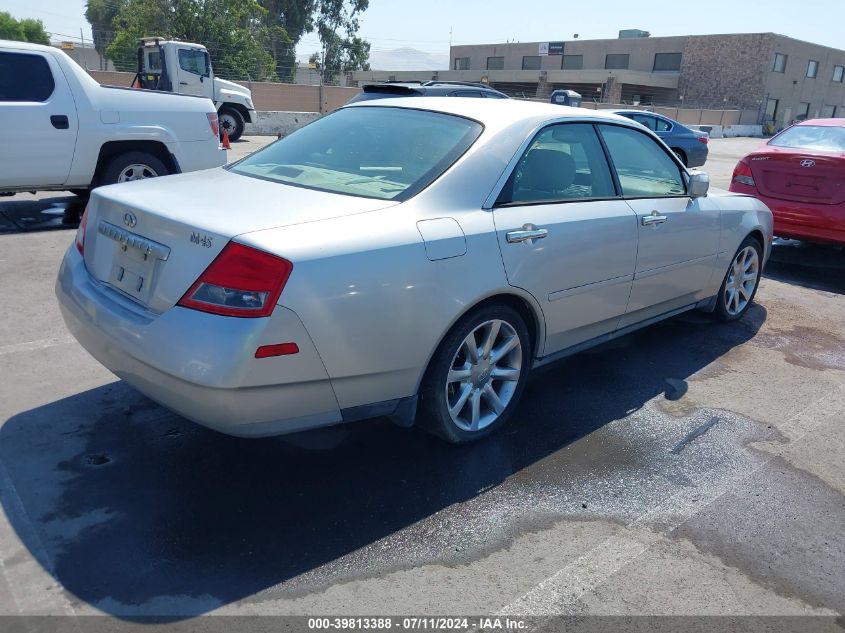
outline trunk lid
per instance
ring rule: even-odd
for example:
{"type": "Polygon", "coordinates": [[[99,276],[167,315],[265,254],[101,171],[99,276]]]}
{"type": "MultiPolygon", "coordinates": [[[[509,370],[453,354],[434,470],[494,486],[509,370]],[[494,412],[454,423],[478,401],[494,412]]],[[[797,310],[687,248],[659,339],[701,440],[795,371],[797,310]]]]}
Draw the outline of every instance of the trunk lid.
{"type": "Polygon", "coordinates": [[[173,307],[232,238],[249,232],[376,210],[397,204],[396,202],[326,193],[234,174],[221,168],[98,188],[92,193],[85,237],[85,262],[90,273],[103,284],[147,310],[159,314],[173,307]]]}
{"type": "Polygon", "coordinates": [[[810,151],[793,148],[768,147],[753,153],[748,158],[755,184],[762,195],[772,198],[797,202],[837,205],[845,202],[845,158],[841,153],[810,151]]]}

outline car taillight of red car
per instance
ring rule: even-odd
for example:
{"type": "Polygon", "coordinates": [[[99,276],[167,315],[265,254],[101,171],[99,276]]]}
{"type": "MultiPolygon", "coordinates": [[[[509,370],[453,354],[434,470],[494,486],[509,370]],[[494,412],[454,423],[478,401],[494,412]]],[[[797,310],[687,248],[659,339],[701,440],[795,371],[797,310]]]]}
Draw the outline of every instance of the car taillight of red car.
{"type": "Polygon", "coordinates": [[[741,159],[737,164],[733,172],[732,181],[741,184],[752,187],[756,187],[750,165],[745,159],[741,159]]]}

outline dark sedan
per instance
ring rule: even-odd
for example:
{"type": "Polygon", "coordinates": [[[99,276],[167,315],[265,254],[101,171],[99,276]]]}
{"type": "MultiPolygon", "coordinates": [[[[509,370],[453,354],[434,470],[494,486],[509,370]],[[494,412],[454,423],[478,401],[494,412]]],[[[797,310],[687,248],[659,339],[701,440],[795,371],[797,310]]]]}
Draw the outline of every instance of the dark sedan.
{"type": "Polygon", "coordinates": [[[616,110],[615,113],[633,120],[643,125],[654,132],[665,142],[687,167],[698,167],[704,165],[707,159],[709,138],[706,133],[691,129],[667,117],[649,111],[629,110],[616,110]]]}

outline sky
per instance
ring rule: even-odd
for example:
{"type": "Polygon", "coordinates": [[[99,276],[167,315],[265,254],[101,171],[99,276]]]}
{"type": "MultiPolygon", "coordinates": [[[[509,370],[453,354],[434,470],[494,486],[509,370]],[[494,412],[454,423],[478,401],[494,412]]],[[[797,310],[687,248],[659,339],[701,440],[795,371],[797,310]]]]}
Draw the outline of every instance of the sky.
{"type": "MultiPolygon", "coordinates": [[[[845,3],[841,0],[807,0],[797,3],[793,0],[708,0],[704,3],[685,3],[653,0],[643,3],[626,0],[601,0],[577,3],[564,0],[370,0],[370,7],[361,18],[360,35],[369,40],[375,52],[408,47],[439,55],[448,55],[450,39],[455,44],[475,44],[511,41],[551,41],[571,39],[576,32],[580,39],[616,38],[619,29],[636,28],[648,31],[654,36],[750,32],[772,32],[837,48],[845,48],[842,26],[845,21],[845,3]]],[[[41,19],[56,39],[80,38],[80,28],[85,38],[91,38],[90,27],[84,17],[85,0],[0,0],[0,10],[7,11],[17,18],[30,17],[41,19]]],[[[296,51],[302,59],[320,48],[314,34],[307,34],[296,51]]]]}

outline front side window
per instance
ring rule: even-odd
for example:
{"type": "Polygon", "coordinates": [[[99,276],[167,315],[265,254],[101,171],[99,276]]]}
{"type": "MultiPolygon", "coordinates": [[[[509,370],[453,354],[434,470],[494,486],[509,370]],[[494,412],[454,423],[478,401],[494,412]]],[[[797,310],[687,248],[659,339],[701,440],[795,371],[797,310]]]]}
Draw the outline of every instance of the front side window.
{"type": "Polygon", "coordinates": [[[458,116],[404,108],[359,106],[341,109],[252,154],[228,168],[237,173],[286,184],[335,193],[388,200],[405,200],[425,188],[451,166],[472,144],[482,132],[481,124],[458,116]]]}
{"type": "Polygon", "coordinates": [[[818,71],[819,62],[814,60],[810,60],[807,67],[806,74],[806,78],[816,78],[818,71]]]}
{"type": "Polygon", "coordinates": [[[538,56],[524,56],[522,63],[522,70],[539,70],[541,65],[541,58],[538,56]]]}
{"type": "Polygon", "coordinates": [[[605,69],[627,69],[629,66],[629,54],[608,54],[606,57],[605,69]]]}
{"type": "Polygon", "coordinates": [[[657,142],[646,134],[630,128],[603,124],[599,126],[622,190],[624,197],[652,197],[683,196],[686,192],[685,184],[678,165],[657,142]]]}
{"type": "Polygon", "coordinates": [[[203,51],[183,49],[179,49],[178,52],[179,65],[182,70],[202,76],[208,76],[207,54],[203,51]]]}
{"type": "Polygon", "coordinates": [[[778,73],[784,73],[785,71],[787,60],[787,56],[783,54],[776,53],[774,58],[772,70],[778,73]]]}
{"type": "Polygon", "coordinates": [[[479,98],[484,98],[480,91],[463,90],[465,91],[457,91],[450,93],[450,96],[460,97],[479,98]]]}
{"type": "Polygon", "coordinates": [[[487,70],[504,70],[504,57],[500,56],[496,57],[487,57],[487,70]]]}
{"type": "Polygon", "coordinates": [[[546,128],[538,134],[523,155],[499,198],[499,204],[514,203],[556,202],[614,197],[616,194],[606,158],[593,126],[589,124],[558,124],[546,128]]]}
{"type": "Polygon", "coordinates": [[[55,86],[52,74],[46,59],[40,55],[24,53],[0,52],[0,102],[46,102],[53,92],[55,86]]]}
{"type": "Polygon", "coordinates": [[[771,139],[768,144],[772,146],[839,152],[845,151],[845,127],[804,125],[796,125],[785,130],[780,134],[771,139]]]}
{"type": "Polygon", "coordinates": [[[455,58],[453,66],[454,70],[470,70],[470,57],[461,57],[459,58],[455,58]]]}

